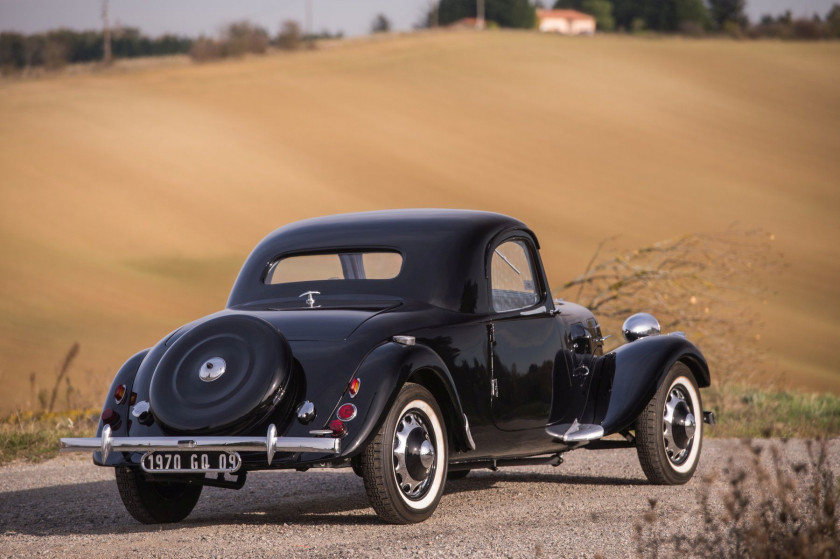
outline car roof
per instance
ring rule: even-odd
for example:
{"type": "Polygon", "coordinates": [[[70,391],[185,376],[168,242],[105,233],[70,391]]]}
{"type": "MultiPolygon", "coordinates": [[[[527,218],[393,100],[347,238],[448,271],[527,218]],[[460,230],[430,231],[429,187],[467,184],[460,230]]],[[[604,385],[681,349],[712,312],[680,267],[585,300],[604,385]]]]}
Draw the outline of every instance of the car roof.
{"type": "Polygon", "coordinates": [[[272,232],[259,243],[246,261],[237,279],[228,302],[229,307],[261,301],[294,297],[307,290],[391,296],[424,301],[449,309],[474,312],[487,303],[479,293],[485,273],[485,250],[493,238],[508,231],[520,231],[537,242],[532,232],[519,220],[497,213],[469,210],[441,209],[404,209],[342,214],[309,219],[289,224],[272,232]],[[268,266],[284,255],[350,249],[389,249],[401,252],[404,258],[403,269],[394,280],[358,280],[300,282],[266,286],[264,279],[268,266]]]}

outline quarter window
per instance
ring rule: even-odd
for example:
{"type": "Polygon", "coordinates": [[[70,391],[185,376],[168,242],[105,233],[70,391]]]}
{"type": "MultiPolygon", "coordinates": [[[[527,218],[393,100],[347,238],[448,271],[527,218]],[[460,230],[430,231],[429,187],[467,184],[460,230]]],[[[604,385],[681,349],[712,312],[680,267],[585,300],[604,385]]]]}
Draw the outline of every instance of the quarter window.
{"type": "Polygon", "coordinates": [[[503,243],[494,250],[491,262],[491,283],[493,306],[496,312],[502,312],[526,308],[535,305],[538,301],[537,287],[535,282],[532,263],[526,243],[521,240],[511,240],[503,243]]]}

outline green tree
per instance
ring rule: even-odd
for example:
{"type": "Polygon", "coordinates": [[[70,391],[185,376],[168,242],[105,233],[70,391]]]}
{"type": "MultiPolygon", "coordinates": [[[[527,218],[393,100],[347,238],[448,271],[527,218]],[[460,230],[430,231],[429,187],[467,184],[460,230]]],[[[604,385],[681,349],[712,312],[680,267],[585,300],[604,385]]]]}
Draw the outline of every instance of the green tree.
{"type": "Polygon", "coordinates": [[[677,17],[678,27],[683,28],[687,23],[695,24],[703,28],[707,28],[710,23],[709,14],[703,0],[677,0],[677,17]]]}
{"type": "Polygon", "coordinates": [[[703,0],[613,0],[613,16],[619,28],[638,30],[640,20],[644,22],[644,28],[664,32],[675,32],[686,28],[687,23],[695,27],[709,27],[709,14],[703,0]]]}
{"type": "Polygon", "coordinates": [[[745,14],[746,0],[709,0],[709,10],[712,23],[718,28],[722,29],[726,22],[732,22],[744,28],[748,23],[748,19],[745,14]]]}
{"type": "Polygon", "coordinates": [[[840,4],[834,4],[828,13],[826,17],[826,22],[829,28],[831,33],[836,37],[840,37],[840,4]]]}
{"type": "Polygon", "coordinates": [[[613,6],[610,0],[583,0],[580,10],[595,17],[597,28],[600,31],[613,31],[615,28],[615,20],[612,14],[613,6]]]}
{"type": "Polygon", "coordinates": [[[379,13],[374,19],[371,25],[371,33],[388,33],[391,29],[391,23],[389,19],[383,14],[379,13]]]}
{"type": "Polygon", "coordinates": [[[580,10],[582,11],[584,0],[557,0],[552,7],[555,9],[569,9],[580,10]]]}
{"type": "Polygon", "coordinates": [[[0,34],[0,71],[23,68],[25,64],[25,35],[13,32],[4,32],[0,34]]]}
{"type": "MultiPolygon", "coordinates": [[[[502,27],[515,28],[534,28],[536,17],[535,7],[527,0],[485,0],[485,19],[496,23],[502,27]]],[[[441,25],[447,25],[464,18],[476,18],[476,0],[441,0],[439,6],[439,20],[441,25]]]]}

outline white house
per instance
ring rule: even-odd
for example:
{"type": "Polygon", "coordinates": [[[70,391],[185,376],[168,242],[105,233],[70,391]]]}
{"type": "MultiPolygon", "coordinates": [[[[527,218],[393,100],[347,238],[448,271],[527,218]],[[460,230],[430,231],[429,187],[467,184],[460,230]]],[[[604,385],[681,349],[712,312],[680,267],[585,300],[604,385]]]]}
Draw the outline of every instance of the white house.
{"type": "Polygon", "coordinates": [[[593,35],[596,30],[596,22],[594,16],[573,10],[561,9],[563,10],[537,10],[537,15],[539,23],[539,31],[544,32],[552,32],[567,35],[593,35]]]}

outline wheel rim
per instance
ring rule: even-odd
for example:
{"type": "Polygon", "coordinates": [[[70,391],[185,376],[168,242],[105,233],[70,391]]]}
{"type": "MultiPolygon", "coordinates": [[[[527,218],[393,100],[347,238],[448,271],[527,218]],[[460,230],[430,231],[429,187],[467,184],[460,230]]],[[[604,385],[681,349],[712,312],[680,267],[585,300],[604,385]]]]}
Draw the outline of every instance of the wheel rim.
{"type": "Polygon", "coordinates": [[[664,406],[663,437],[666,455],[671,463],[675,465],[681,465],[690,457],[697,429],[696,418],[697,414],[693,407],[693,402],[683,387],[675,384],[670,391],[664,406]]]}
{"type": "Polygon", "coordinates": [[[405,497],[412,500],[418,500],[423,498],[427,492],[435,475],[437,451],[434,436],[428,426],[428,420],[422,413],[416,410],[410,410],[403,414],[396,426],[393,443],[394,473],[398,487],[405,497]]]}

